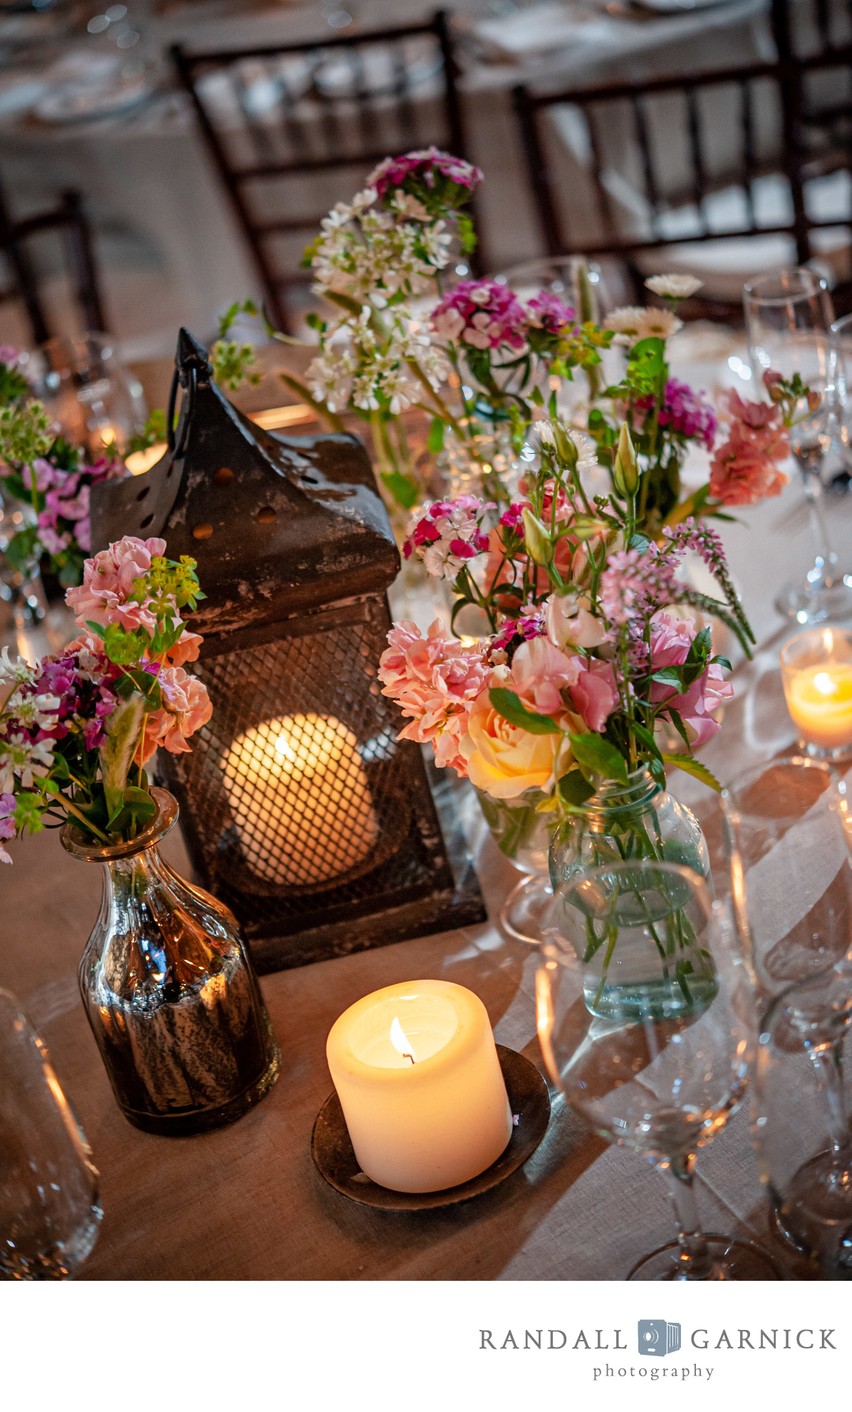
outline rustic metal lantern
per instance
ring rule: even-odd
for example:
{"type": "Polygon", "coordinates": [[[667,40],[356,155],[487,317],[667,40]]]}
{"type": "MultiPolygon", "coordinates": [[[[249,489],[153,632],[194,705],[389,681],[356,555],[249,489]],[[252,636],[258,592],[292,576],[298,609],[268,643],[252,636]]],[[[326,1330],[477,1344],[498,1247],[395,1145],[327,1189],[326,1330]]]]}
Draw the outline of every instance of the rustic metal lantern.
{"type": "Polygon", "coordinates": [[[213,720],[193,737],[191,753],[160,758],[165,781],[179,799],[184,837],[199,882],[234,910],[260,970],[278,969],[485,919],[479,888],[456,824],[442,831],[419,746],[396,739],[400,723],[395,709],[382,695],[375,671],[391,621],[386,595],[400,561],[364,446],[352,436],[283,437],[262,430],[236,409],[214,383],[205,350],[183,329],[179,338],[169,426],[174,427],[178,383],[184,390],[179,422],[167,455],[144,476],[101,486],[93,511],[93,543],[100,548],[127,533],[165,538],[169,557],[195,556],[205,597],[191,622],[205,637],[197,669],[214,703],[213,720]]]}

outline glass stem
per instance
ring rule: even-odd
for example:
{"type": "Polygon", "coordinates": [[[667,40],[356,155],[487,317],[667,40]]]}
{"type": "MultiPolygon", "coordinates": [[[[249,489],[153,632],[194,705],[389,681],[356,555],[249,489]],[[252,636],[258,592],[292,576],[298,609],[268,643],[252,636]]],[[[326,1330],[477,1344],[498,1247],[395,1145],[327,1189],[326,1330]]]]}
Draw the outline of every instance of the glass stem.
{"type": "Polygon", "coordinates": [[[675,1158],[663,1160],[657,1163],[658,1169],[666,1179],[675,1214],[678,1244],[678,1268],[675,1278],[686,1280],[704,1280],[712,1278],[714,1274],[713,1258],[699,1223],[693,1183],[695,1155],[691,1153],[684,1158],[675,1158]]]}
{"type": "Polygon", "coordinates": [[[817,1069],[826,1103],[829,1126],[829,1132],[833,1154],[837,1157],[847,1152],[849,1141],[849,1121],[846,1103],[842,1058],[843,1036],[811,1051],[811,1058],[817,1069]]]}
{"type": "Polygon", "coordinates": [[[797,459],[803,476],[805,494],[808,504],[811,531],[815,550],[815,566],[819,571],[819,584],[814,584],[815,588],[831,581],[831,565],[834,559],[824,508],[823,487],[820,472],[822,456],[818,454],[814,456],[800,453],[797,459]]]}

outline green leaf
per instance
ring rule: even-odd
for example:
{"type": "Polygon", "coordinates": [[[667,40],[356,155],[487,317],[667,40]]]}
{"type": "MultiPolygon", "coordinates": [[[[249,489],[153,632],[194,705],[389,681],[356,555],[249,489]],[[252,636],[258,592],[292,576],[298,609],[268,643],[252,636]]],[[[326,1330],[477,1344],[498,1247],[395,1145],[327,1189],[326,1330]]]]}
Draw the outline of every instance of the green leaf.
{"type": "Polygon", "coordinates": [[[420,497],[420,489],[413,478],[397,471],[387,471],[381,473],[381,479],[397,503],[405,509],[412,509],[420,497]]]}
{"type": "Polygon", "coordinates": [[[557,788],[560,795],[566,803],[579,806],[586,802],[595,792],[595,786],[583,776],[580,770],[572,770],[559,779],[557,788]]]}
{"type": "Polygon", "coordinates": [[[430,453],[435,454],[439,454],[442,450],[444,445],[445,425],[443,421],[439,418],[435,418],[431,423],[428,437],[427,446],[430,453]]]}
{"type": "Polygon", "coordinates": [[[702,763],[691,756],[672,754],[664,754],[663,759],[666,763],[674,766],[705,784],[717,792],[721,792],[722,787],[720,783],[708,768],[702,763]]]}
{"type": "Polygon", "coordinates": [[[489,698],[494,709],[511,724],[532,734],[561,734],[560,728],[551,717],[530,711],[525,707],[516,693],[506,688],[494,687],[489,690],[489,698]]]}
{"type": "Polygon", "coordinates": [[[625,783],[627,782],[627,763],[617,748],[596,733],[586,733],[581,735],[570,734],[569,739],[574,757],[580,767],[599,775],[625,783]]]}

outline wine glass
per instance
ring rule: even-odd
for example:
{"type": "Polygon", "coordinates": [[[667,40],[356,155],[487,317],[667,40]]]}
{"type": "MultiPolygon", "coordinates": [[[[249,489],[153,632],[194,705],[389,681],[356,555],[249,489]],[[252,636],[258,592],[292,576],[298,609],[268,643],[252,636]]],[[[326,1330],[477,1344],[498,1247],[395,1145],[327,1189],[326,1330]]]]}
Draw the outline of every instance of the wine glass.
{"type": "Polygon", "coordinates": [[[0,989],[0,1279],[43,1280],[67,1278],[75,1274],[95,1246],[102,1214],[98,1194],[99,1180],[88,1145],[54,1071],[43,1043],[10,993],[0,989]]]}
{"type": "Polygon", "coordinates": [[[825,974],[788,988],[772,1003],[762,1027],[754,1082],[754,1144],[778,1232],[787,1243],[819,1265],[824,1276],[852,1273],[852,1139],[843,1075],[843,1046],[852,1025],[852,968],[846,958],[825,974]]]}
{"type": "Polygon", "coordinates": [[[764,1252],[751,1242],[701,1231],[692,1182],[697,1149],[710,1141],[744,1099],[757,1035],[750,978],[724,905],[712,902],[705,882],[693,871],[675,863],[632,860],[590,870],[577,880],[574,904],[583,908],[599,930],[617,931],[622,901],[644,898],[655,916],[700,912],[707,920],[701,929],[716,972],[715,994],[694,1011],[660,1017],[649,1007],[643,1014],[633,1007],[606,1020],[594,1017],[584,1003],[584,970],[574,955],[549,942],[536,976],[538,1032],[548,1071],[570,1105],[604,1138],[644,1156],[667,1180],[677,1222],[677,1239],[644,1256],[627,1275],[630,1280],[727,1280],[779,1278],[778,1272],[764,1252]]]}
{"type": "Polygon", "coordinates": [[[763,1008],[786,987],[818,976],[844,957],[852,942],[852,829],[845,785],[826,762],[795,754],[772,758],[752,767],[722,791],[720,802],[724,818],[724,847],[730,875],[733,910],[739,934],[763,1008]]]}
{"type": "Polygon", "coordinates": [[[809,389],[820,396],[818,405],[800,417],[790,431],[791,449],[803,479],[815,548],[814,562],[802,581],[785,584],[774,601],[778,611],[804,624],[852,613],[852,566],[842,566],[830,543],[823,501],[824,480],[835,475],[844,456],[834,407],[837,360],[832,333],[833,310],[826,282],[809,268],[790,268],[754,280],[744,286],[744,310],[753,374],[760,385],[766,372],[778,372],[786,379],[798,372],[809,389]]]}

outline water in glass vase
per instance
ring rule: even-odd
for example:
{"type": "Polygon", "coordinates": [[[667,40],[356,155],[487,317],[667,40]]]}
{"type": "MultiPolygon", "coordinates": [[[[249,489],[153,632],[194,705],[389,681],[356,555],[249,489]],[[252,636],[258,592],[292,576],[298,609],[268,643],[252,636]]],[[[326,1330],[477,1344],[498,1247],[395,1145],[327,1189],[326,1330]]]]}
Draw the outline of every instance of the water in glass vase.
{"type": "Polygon", "coordinates": [[[677,893],[678,881],[656,865],[670,861],[685,866],[709,881],[709,853],[696,817],[657,784],[645,768],[631,775],[626,784],[608,783],[557,831],[550,849],[551,880],[560,904],[556,911],[559,928],[584,968],[584,994],[588,1009],[600,1018],[665,1018],[704,1010],[716,993],[716,972],[703,938],[705,917],[690,912],[688,897],[677,893]],[[590,871],[613,868],[608,888],[587,881],[590,871]],[[629,862],[640,866],[630,871],[628,885],[618,871],[618,865],[629,862]]]}
{"type": "Polygon", "coordinates": [[[704,1010],[716,996],[718,984],[715,966],[704,935],[707,920],[692,904],[690,894],[678,877],[664,872],[649,859],[642,868],[639,880],[601,872],[594,882],[579,874],[563,891],[562,929],[584,966],[584,999],[590,1012],[604,1019],[670,1018],[704,1010]]]}

